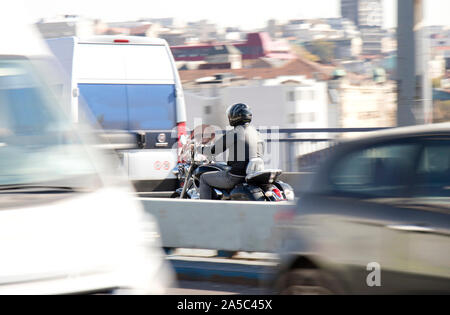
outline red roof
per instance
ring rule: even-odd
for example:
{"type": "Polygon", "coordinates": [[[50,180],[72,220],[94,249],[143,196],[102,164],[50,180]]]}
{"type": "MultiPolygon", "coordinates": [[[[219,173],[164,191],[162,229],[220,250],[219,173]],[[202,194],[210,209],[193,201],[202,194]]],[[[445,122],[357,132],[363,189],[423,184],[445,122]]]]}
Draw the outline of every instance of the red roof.
{"type": "MultiPolygon", "coordinates": [[[[266,57],[275,56],[275,58],[284,59],[292,59],[295,57],[291,52],[290,46],[287,42],[278,40],[272,40],[269,34],[265,32],[260,32],[256,33],[248,33],[246,41],[237,42],[228,44],[241,50],[243,59],[256,59],[260,57],[266,57]]],[[[209,43],[211,44],[202,43],[195,45],[171,46],[171,49],[174,54],[175,61],[200,61],[206,58],[205,51],[200,54],[190,55],[189,56],[185,55],[194,50],[211,48],[217,45],[226,45],[223,43],[209,43]]]]}
{"type": "Polygon", "coordinates": [[[258,78],[265,79],[275,78],[281,76],[288,76],[303,75],[309,78],[314,78],[317,73],[324,79],[328,79],[332,74],[335,68],[330,66],[324,66],[307,60],[302,58],[298,58],[287,63],[283,66],[278,68],[266,68],[234,69],[218,69],[196,70],[184,70],[178,71],[182,82],[194,81],[197,79],[204,77],[213,76],[219,73],[228,73],[248,79],[258,78]]]}

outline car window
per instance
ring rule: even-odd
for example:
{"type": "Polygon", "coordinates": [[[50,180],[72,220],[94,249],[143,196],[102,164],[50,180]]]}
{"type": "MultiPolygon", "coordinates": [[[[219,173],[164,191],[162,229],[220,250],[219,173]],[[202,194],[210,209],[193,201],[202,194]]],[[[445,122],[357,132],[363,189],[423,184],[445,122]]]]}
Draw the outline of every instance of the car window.
{"type": "Polygon", "coordinates": [[[423,196],[439,196],[450,197],[450,140],[437,140],[435,141],[428,141],[425,145],[420,157],[417,173],[416,195],[423,196]]]}
{"type": "MultiPolygon", "coordinates": [[[[0,59],[0,185],[11,185],[34,184],[46,182],[63,181],[68,183],[74,178],[87,178],[98,173],[80,138],[73,128],[71,123],[54,101],[46,85],[42,84],[32,63],[24,59],[0,59]]],[[[81,186],[88,185],[86,181],[82,181],[81,186]]]]}
{"type": "Polygon", "coordinates": [[[352,152],[340,158],[333,168],[330,174],[330,179],[332,188],[335,192],[355,194],[371,197],[390,197],[401,196],[406,193],[411,180],[411,177],[414,173],[416,158],[421,146],[415,143],[401,143],[393,144],[379,145],[352,152]]]}

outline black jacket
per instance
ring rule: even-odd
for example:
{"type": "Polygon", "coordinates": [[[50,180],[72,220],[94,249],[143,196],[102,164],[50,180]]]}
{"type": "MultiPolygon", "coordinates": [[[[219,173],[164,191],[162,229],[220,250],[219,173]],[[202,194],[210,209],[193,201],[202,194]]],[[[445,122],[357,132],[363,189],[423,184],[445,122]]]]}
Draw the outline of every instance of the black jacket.
{"type": "Polygon", "coordinates": [[[208,155],[216,155],[228,151],[227,163],[231,168],[230,173],[239,176],[245,176],[248,163],[250,159],[258,157],[262,158],[264,149],[263,143],[257,130],[253,126],[247,125],[240,125],[228,131],[218,139],[217,139],[213,145],[203,147],[202,153],[208,155]]]}

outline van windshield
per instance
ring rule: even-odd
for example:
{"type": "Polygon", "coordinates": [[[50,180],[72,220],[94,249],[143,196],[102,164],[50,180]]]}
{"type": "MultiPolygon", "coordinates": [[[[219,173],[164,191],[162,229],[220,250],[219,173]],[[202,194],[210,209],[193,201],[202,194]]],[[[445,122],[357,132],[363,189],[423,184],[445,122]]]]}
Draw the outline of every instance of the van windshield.
{"type": "Polygon", "coordinates": [[[80,105],[92,113],[91,122],[94,126],[97,122],[103,129],[113,130],[170,130],[176,126],[176,108],[175,85],[171,84],[79,84],[79,88],[81,96],[80,105]]]}
{"type": "Polygon", "coordinates": [[[92,175],[97,174],[70,122],[53,101],[48,91],[44,89],[38,77],[34,75],[35,71],[29,60],[6,58],[0,58],[0,185],[32,184],[65,180],[71,178],[79,178],[85,175],[92,175]]]}

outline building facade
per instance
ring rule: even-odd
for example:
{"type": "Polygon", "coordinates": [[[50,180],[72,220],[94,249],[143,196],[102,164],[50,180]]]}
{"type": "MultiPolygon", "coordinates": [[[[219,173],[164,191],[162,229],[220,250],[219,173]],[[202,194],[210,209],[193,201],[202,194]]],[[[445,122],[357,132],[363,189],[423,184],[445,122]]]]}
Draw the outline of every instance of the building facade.
{"type": "Polygon", "coordinates": [[[368,26],[371,27],[383,27],[383,8],[381,0],[341,0],[341,14],[343,18],[346,18],[354,22],[355,25],[360,28],[368,26]]]}
{"type": "Polygon", "coordinates": [[[379,27],[375,26],[373,27],[365,27],[361,28],[362,50],[362,54],[368,56],[379,55],[383,53],[383,41],[386,31],[379,27]]]}
{"type": "Polygon", "coordinates": [[[359,1],[357,0],[341,0],[341,16],[350,20],[357,26],[359,26],[359,13],[358,15],[359,9],[359,1]]]}
{"type": "Polygon", "coordinates": [[[362,55],[380,55],[383,51],[383,39],[385,36],[385,32],[383,29],[383,6],[381,0],[341,0],[341,14],[343,18],[346,18],[354,22],[361,32],[361,36],[363,45],[362,50],[362,55]]]}
{"type": "Polygon", "coordinates": [[[344,79],[329,81],[330,101],[330,106],[335,106],[337,110],[337,121],[338,127],[342,128],[391,127],[396,126],[396,113],[397,109],[396,102],[396,84],[392,81],[387,81],[382,83],[378,83],[372,80],[365,80],[356,84],[344,79]]]}
{"type": "Polygon", "coordinates": [[[44,19],[37,22],[36,26],[39,31],[44,38],[54,38],[75,36],[82,37],[86,37],[91,36],[95,34],[96,23],[93,20],[87,19],[73,15],[67,15],[63,16],[50,19],[44,19]]]}
{"type": "MultiPolygon", "coordinates": [[[[269,129],[276,130],[280,128],[324,128],[329,125],[327,87],[327,83],[304,78],[303,76],[288,76],[265,80],[254,80],[233,84],[221,82],[194,86],[184,89],[188,116],[187,125],[190,129],[201,124],[214,125],[221,129],[228,128],[226,110],[229,105],[242,102],[248,104],[253,110],[253,125],[260,129],[269,129]]],[[[318,149],[309,143],[297,143],[290,147],[283,143],[273,142],[266,147],[265,161],[266,167],[289,169],[289,163],[293,163],[288,157],[306,154],[318,149]]],[[[307,134],[302,135],[298,134],[296,137],[323,137],[327,135],[307,134]]]]}

